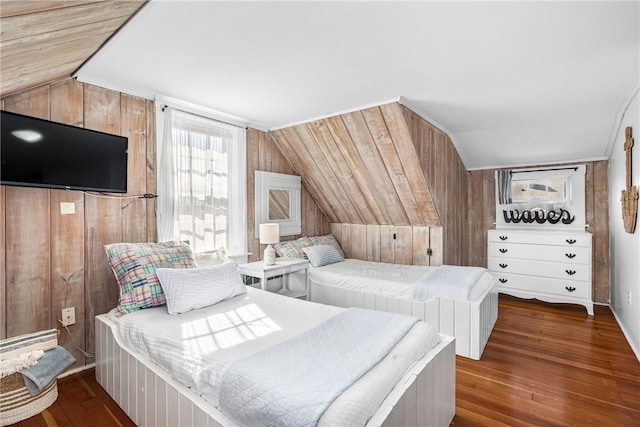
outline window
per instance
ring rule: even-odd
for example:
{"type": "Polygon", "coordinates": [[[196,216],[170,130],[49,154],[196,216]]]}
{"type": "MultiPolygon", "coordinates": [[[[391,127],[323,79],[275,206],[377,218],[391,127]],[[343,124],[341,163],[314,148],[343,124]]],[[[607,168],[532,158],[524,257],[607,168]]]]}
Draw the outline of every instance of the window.
{"type": "Polygon", "coordinates": [[[496,188],[496,228],[516,227],[557,229],[561,227],[570,228],[577,230],[582,229],[586,226],[585,208],[585,181],[586,165],[570,165],[564,166],[535,169],[499,170],[495,173],[496,188]]]}
{"type": "Polygon", "coordinates": [[[165,125],[159,133],[157,178],[158,182],[158,236],[160,241],[177,239],[189,241],[194,252],[200,253],[224,247],[229,256],[246,255],[246,160],[245,129],[200,116],[166,107],[162,116],[165,125]]]}
{"type": "Polygon", "coordinates": [[[557,205],[566,203],[570,198],[568,197],[569,193],[570,179],[521,179],[513,178],[511,185],[512,204],[540,205],[540,207],[546,208],[551,205],[557,205]]]}

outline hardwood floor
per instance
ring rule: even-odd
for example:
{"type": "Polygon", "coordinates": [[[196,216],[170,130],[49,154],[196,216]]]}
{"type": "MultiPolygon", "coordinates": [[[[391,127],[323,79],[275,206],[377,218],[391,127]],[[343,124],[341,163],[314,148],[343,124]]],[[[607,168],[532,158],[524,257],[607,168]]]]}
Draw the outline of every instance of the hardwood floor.
{"type": "Polygon", "coordinates": [[[480,362],[457,357],[456,383],[457,405],[453,426],[583,426],[590,425],[613,426],[640,426],[640,364],[608,307],[595,306],[595,316],[589,317],[582,306],[563,304],[548,304],[532,300],[523,300],[500,295],[499,317],[480,362]]]}
{"type": "MultiPolygon", "coordinates": [[[[561,304],[550,304],[501,296],[499,306],[499,318],[480,362],[457,356],[457,406],[453,426],[640,426],[640,365],[608,307],[595,306],[595,316],[589,317],[583,307],[561,304]]],[[[91,369],[75,375],[59,380],[59,400],[41,414],[17,424],[15,426],[133,426],[133,424],[95,381],[95,371],[91,369]]]]}
{"type": "Polygon", "coordinates": [[[90,369],[58,380],[58,398],[54,404],[40,414],[13,425],[17,427],[67,427],[88,427],[92,426],[101,427],[134,427],[135,425],[102,388],[95,379],[95,369],[90,369]]]}

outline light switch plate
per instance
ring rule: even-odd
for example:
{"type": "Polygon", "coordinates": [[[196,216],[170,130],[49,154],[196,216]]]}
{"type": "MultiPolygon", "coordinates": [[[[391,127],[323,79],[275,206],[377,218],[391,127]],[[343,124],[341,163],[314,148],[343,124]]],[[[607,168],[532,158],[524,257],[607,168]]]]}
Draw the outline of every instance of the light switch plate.
{"type": "Polygon", "coordinates": [[[76,213],[75,210],[75,203],[71,202],[61,202],[60,205],[60,213],[63,215],[72,215],[76,213]]]}

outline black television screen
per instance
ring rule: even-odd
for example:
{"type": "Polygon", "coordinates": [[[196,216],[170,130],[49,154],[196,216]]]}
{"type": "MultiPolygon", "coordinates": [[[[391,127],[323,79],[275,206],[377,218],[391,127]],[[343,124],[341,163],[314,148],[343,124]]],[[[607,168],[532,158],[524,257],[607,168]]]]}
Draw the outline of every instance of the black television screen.
{"type": "Polygon", "coordinates": [[[10,185],[96,191],[103,192],[123,193],[127,191],[127,156],[128,138],[30,117],[1,110],[0,121],[1,132],[0,149],[1,162],[0,166],[1,184],[10,185]]]}

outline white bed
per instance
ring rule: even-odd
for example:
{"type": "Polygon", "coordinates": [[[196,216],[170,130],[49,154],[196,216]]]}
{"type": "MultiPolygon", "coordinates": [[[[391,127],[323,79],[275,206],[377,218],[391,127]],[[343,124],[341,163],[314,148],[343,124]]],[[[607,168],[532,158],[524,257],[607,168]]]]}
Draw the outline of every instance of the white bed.
{"type": "MultiPolygon", "coordinates": [[[[204,426],[235,425],[218,407],[217,378],[229,363],[309,330],[344,309],[310,303],[250,288],[248,293],[221,302],[212,306],[175,316],[168,315],[165,307],[158,307],[128,314],[120,318],[108,315],[96,316],[96,376],[98,381],[137,425],[169,426],[190,425],[204,426]],[[173,363],[166,355],[180,351],[190,355],[189,361],[205,355],[215,354],[217,370],[205,370],[193,375],[181,365],[172,370],[179,381],[168,373],[166,367],[173,363]],[[139,334],[143,324],[151,324],[151,340],[143,344],[139,334]],[[186,339],[181,348],[164,345],[176,333],[186,339]],[[209,378],[206,384],[195,382],[203,377],[209,378]]],[[[322,416],[318,425],[352,424],[359,418],[344,418],[358,416],[369,419],[366,425],[449,425],[455,413],[455,359],[453,338],[431,331],[432,342],[419,344],[431,349],[425,354],[415,348],[421,334],[427,337],[429,326],[419,321],[395,346],[387,356],[337,398],[322,416]],[[397,369],[399,355],[407,360],[407,368],[397,369]],[[372,397],[373,384],[381,386],[378,400],[372,397]]],[[[309,361],[300,361],[303,367],[309,361]]]]}
{"type": "MultiPolygon", "coordinates": [[[[439,333],[456,337],[456,354],[477,360],[481,359],[482,354],[498,316],[498,288],[496,278],[488,272],[484,273],[470,291],[468,299],[456,299],[448,297],[439,297],[426,301],[417,301],[411,298],[416,281],[438,267],[392,264],[351,259],[321,267],[309,267],[309,299],[315,302],[342,307],[358,307],[412,315],[436,326],[439,333]]],[[[299,284],[302,280],[299,275],[295,280],[299,284]]]]}

